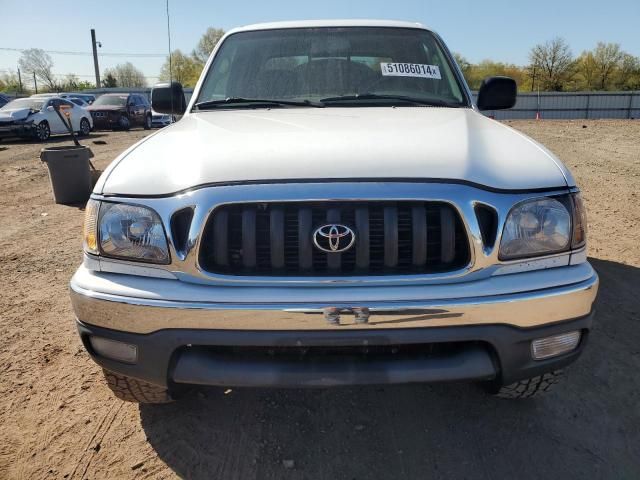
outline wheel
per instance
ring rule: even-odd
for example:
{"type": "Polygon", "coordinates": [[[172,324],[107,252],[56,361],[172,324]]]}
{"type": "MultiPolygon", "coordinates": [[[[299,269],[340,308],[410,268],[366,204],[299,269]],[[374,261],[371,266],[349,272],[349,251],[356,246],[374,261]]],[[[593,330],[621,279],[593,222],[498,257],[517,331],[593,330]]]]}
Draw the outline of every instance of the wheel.
{"type": "Polygon", "coordinates": [[[526,379],[507,385],[493,384],[489,386],[490,392],[498,397],[508,399],[521,399],[539,396],[551,390],[559,382],[563,375],[563,370],[558,370],[527,379],[526,379]]]}
{"type": "Polygon", "coordinates": [[[122,115],[119,119],[118,124],[119,128],[125,130],[129,130],[130,128],[130,121],[128,117],[124,115],[122,115]]]}
{"type": "Polygon", "coordinates": [[[155,404],[169,403],[173,401],[166,388],[129,377],[123,376],[103,369],[103,371],[107,384],[116,397],[124,401],[140,403],[155,404]]]}
{"type": "Polygon", "coordinates": [[[36,127],[36,129],[35,134],[37,139],[42,142],[47,141],[50,137],[50,129],[49,125],[47,121],[41,121],[36,127]]]}
{"type": "Polygon", "coordinates": [[[80,123],[80,127],[79,134],[83,136],[89,135],[90,131],[91,131],[91,127],[90,123],[87,118],[82,118],[80,123]]]}
{"type": "Polygon", "coordinates": [[[151,115],[147,115],[145,118],[144,127],[145,130],[150,130],[152,126],[152,119],[151,115]]]}

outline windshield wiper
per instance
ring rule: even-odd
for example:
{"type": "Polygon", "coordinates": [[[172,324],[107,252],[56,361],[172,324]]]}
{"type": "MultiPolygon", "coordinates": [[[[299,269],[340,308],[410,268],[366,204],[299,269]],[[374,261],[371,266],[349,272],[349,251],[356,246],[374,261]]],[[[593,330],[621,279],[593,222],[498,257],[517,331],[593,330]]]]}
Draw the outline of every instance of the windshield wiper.
{"type": "Polygon", "coordinates": [[[361,93],[363,94],[347,95],[324,98],[318,101],[323,104],[330,103],[334,103],[364,101],[389,100],[394,100],[415,105],[453,107],[457,107],[458,105],[435,99],[423,99],[400,95],[377,94],[373,93],[361,93]]]}
{"type": "Polygon", "coordinates": [[[300,106],[302,107],[309,106],[321,108],[325,106],[320,103],[313,102],[309,100],[303,100],[269,99],[234,97],[229,97],[229,98],[218,100],[213,100],[196,103],[195,106],[198,110],[205,110],[229,106],[235,104],[249,104],[273,106],[280,106],[284,107],[289,106],[300,106]]]}

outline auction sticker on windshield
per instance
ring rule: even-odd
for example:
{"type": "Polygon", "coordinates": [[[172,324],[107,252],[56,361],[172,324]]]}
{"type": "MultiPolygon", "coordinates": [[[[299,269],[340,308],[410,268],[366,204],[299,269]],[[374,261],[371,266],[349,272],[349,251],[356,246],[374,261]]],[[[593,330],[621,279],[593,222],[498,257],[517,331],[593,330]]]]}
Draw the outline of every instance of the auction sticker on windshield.
{"type": "Polygon", "coordinates": [[[433,65],[406,63],[381,63],[382,76],[387,76],[414,77],[433,79],[441,79],[440,71],[438,66],[433,65]]]}

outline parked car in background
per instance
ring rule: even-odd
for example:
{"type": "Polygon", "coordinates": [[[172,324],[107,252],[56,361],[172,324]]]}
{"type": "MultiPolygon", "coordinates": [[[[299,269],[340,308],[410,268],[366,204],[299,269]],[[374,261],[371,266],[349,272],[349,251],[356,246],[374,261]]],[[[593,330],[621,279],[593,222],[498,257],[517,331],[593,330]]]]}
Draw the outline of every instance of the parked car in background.
{"type": "Polygon", "coordinates": [[[30,97],[13,100],[0,108],[0,138],[9,137],[36,138],[41,141],[47,141],[52,134],[64,134],[69,132],[53,107],[58,104],[61,110],[69,113],[74,131],[81,135],[89,135],[93,125],[91,116],[87,110],[63,98],[30,97]]]}
{"type": "Polygon", "coordinates": [[[78,93],[61,93],[59,96],[62,98],[66,98],[70,99],[73,98],[77,98],[81,99],[90,105],[91,104],[95,101],[96,97],[96,96],[92,94],[78,93]]]}
{"type": "Polygon", "coordinates": [[[0,93],[0,107],[4,106],[6,104],[11,100],[7,95],[3,94],[0,93]]]}
{"type": "Polygon", "coordinates": [[[84,100],[82,98],[70,97],[66,97],[65,99],[83,108],[87,108],[89,107],[89,103],[88,103],[84,100]]]}
{"type": "Polygon", "coordinates": [[[174,115],[159,113],[152,110],[152,128],[161,128],[167,126],[176,121],[176,119],[174,115]]]}
{"type": "Polygon", "coordinates": [[[141,126],[145,129],[151,129],[152,121],[151,105],[145,96],[140,94],[118,93],[100,95],[87,109],[91,114],[96,129],[120,129],[127,130],[132,127],[141,126]]]}
{"type": "Polygon", "coordinates": [[[59,93],[43,93],[39,94],[35,94],[31,95],[31,98],[51,98],[60,96],[57,94],[59,93]]]}

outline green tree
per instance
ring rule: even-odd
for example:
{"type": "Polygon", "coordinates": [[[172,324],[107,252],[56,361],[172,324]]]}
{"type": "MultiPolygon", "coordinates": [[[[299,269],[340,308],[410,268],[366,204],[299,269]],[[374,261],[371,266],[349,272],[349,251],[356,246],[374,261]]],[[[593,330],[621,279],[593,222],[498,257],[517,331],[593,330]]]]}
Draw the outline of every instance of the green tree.
{"type": "Polygon", "coordinates": [[[457,52],[453,54],[454,58],[460,69],[466,81],[469,85],[472,89],[471,85],[473,72],[473,65],[463,56],[457,52]]]}
{"type": "MultiPolygon", "coordinates": [[[[0,75],[0,91],[8,93],[21,93],[19,80],[17,74],[13,72],[8,72],[0,75]]],[[[30,93],[25,89],[23,89],[22,93],[30,93]]]]}
{"type": "Polygon", "coordinates": [[[480,88],[482,82],[486,77],[495,76],[507,76],[514,79],[520,89],[526,88],[530,81],[526,69],[512,64],[497,62],[490,60],[484,60],[478,64],[472,64],[461,55],[457,53],[454,56],[469,86],[472,90],[476,90],[480,88]]]}
{"type": "Polygon", "coordinates": [[[111,71],[107,70],[101,82],[103,87],[106,88],[114,88],[118,86],[117,80],[115,76],[111,71]]]}
{"type": "Polygon", "coordinates": [[[536,45],[532,48],[529,54],[530,66],[532,73],[534,83],[540,82],[536,85],[542,90],[560,91],[565,89],[565,84],[570,80],[573,75],[574,67],[574,62],[571,50],[569,46],[564,39],[557,37],[545,43],[536,45]]]}
{"type": "Polygon", "coordinates": [[[198,44],[192,53],[192,57],[197,61],[203,65],[205,64],[214,48],[225,33],[224,30],[216,28],[209,27],[199,40],[198,44]]]}
{"type": "Polygon", "coordinates": [[[615,82],[616,89],[629,90],[635,90],[640,89],[640,58],[629,54],[625,52],[616,75],[615,82]]]}
{"type": "Polygon", "coordinates": [[[471,63],[463,56],[459,53],[455,52],[453,55],[456,62],[460,68],[463,73],[463,74],[472,67],[471,63]]]}
{"type": "Polygon", "coordinates": [[[593,52],[593,58],[597,83],[597,87],[601,90],[608,89],[611,85],[611,81],[616,71],[621,65],[624,55],[619,44],[599,42],[593,52]]]}
{"type": "Polygon", "coordinates": [[[77,83],[76,87],[76,91],[80,91],[95,88],[95,84],[93,82],[85,81],[87,80],[82,80],[77,83]]]}
{"type": "Polygon", "coordinates": [[[577,88],[581,90],[596,90],[596,64],[593,53],[589,51],[585,51],[580,55],[576,61],[577,88]]]}
{"type": "Polygon", "coordinates": [[[185,86],[192,87],[196,84],[202,70],[203,66],[198,60],[191,56],[183,54],[179,49],[171,52],[171,65],[168,56],[161,69],[160,76],[160,80],[167,81],[171,78],[172,80],[180,82],[185,86]]]}
{"type": "Polygon", "coordinates": [[[66,91],[70,91],[77,90],[80,82],[78,78],[75,74],[67,74],[64,80],[60,85],[60,89],[66,91]]]}
{"type": "Polygon", "coordinates": [[[111,69],[107,69],[104,74],[108,75],[111,74],[117,81],[117,86],[128,88],[138,88],[147,86],[143,72],[136,68],[130,61],[126,63],[117,65],[111,69]]]}

